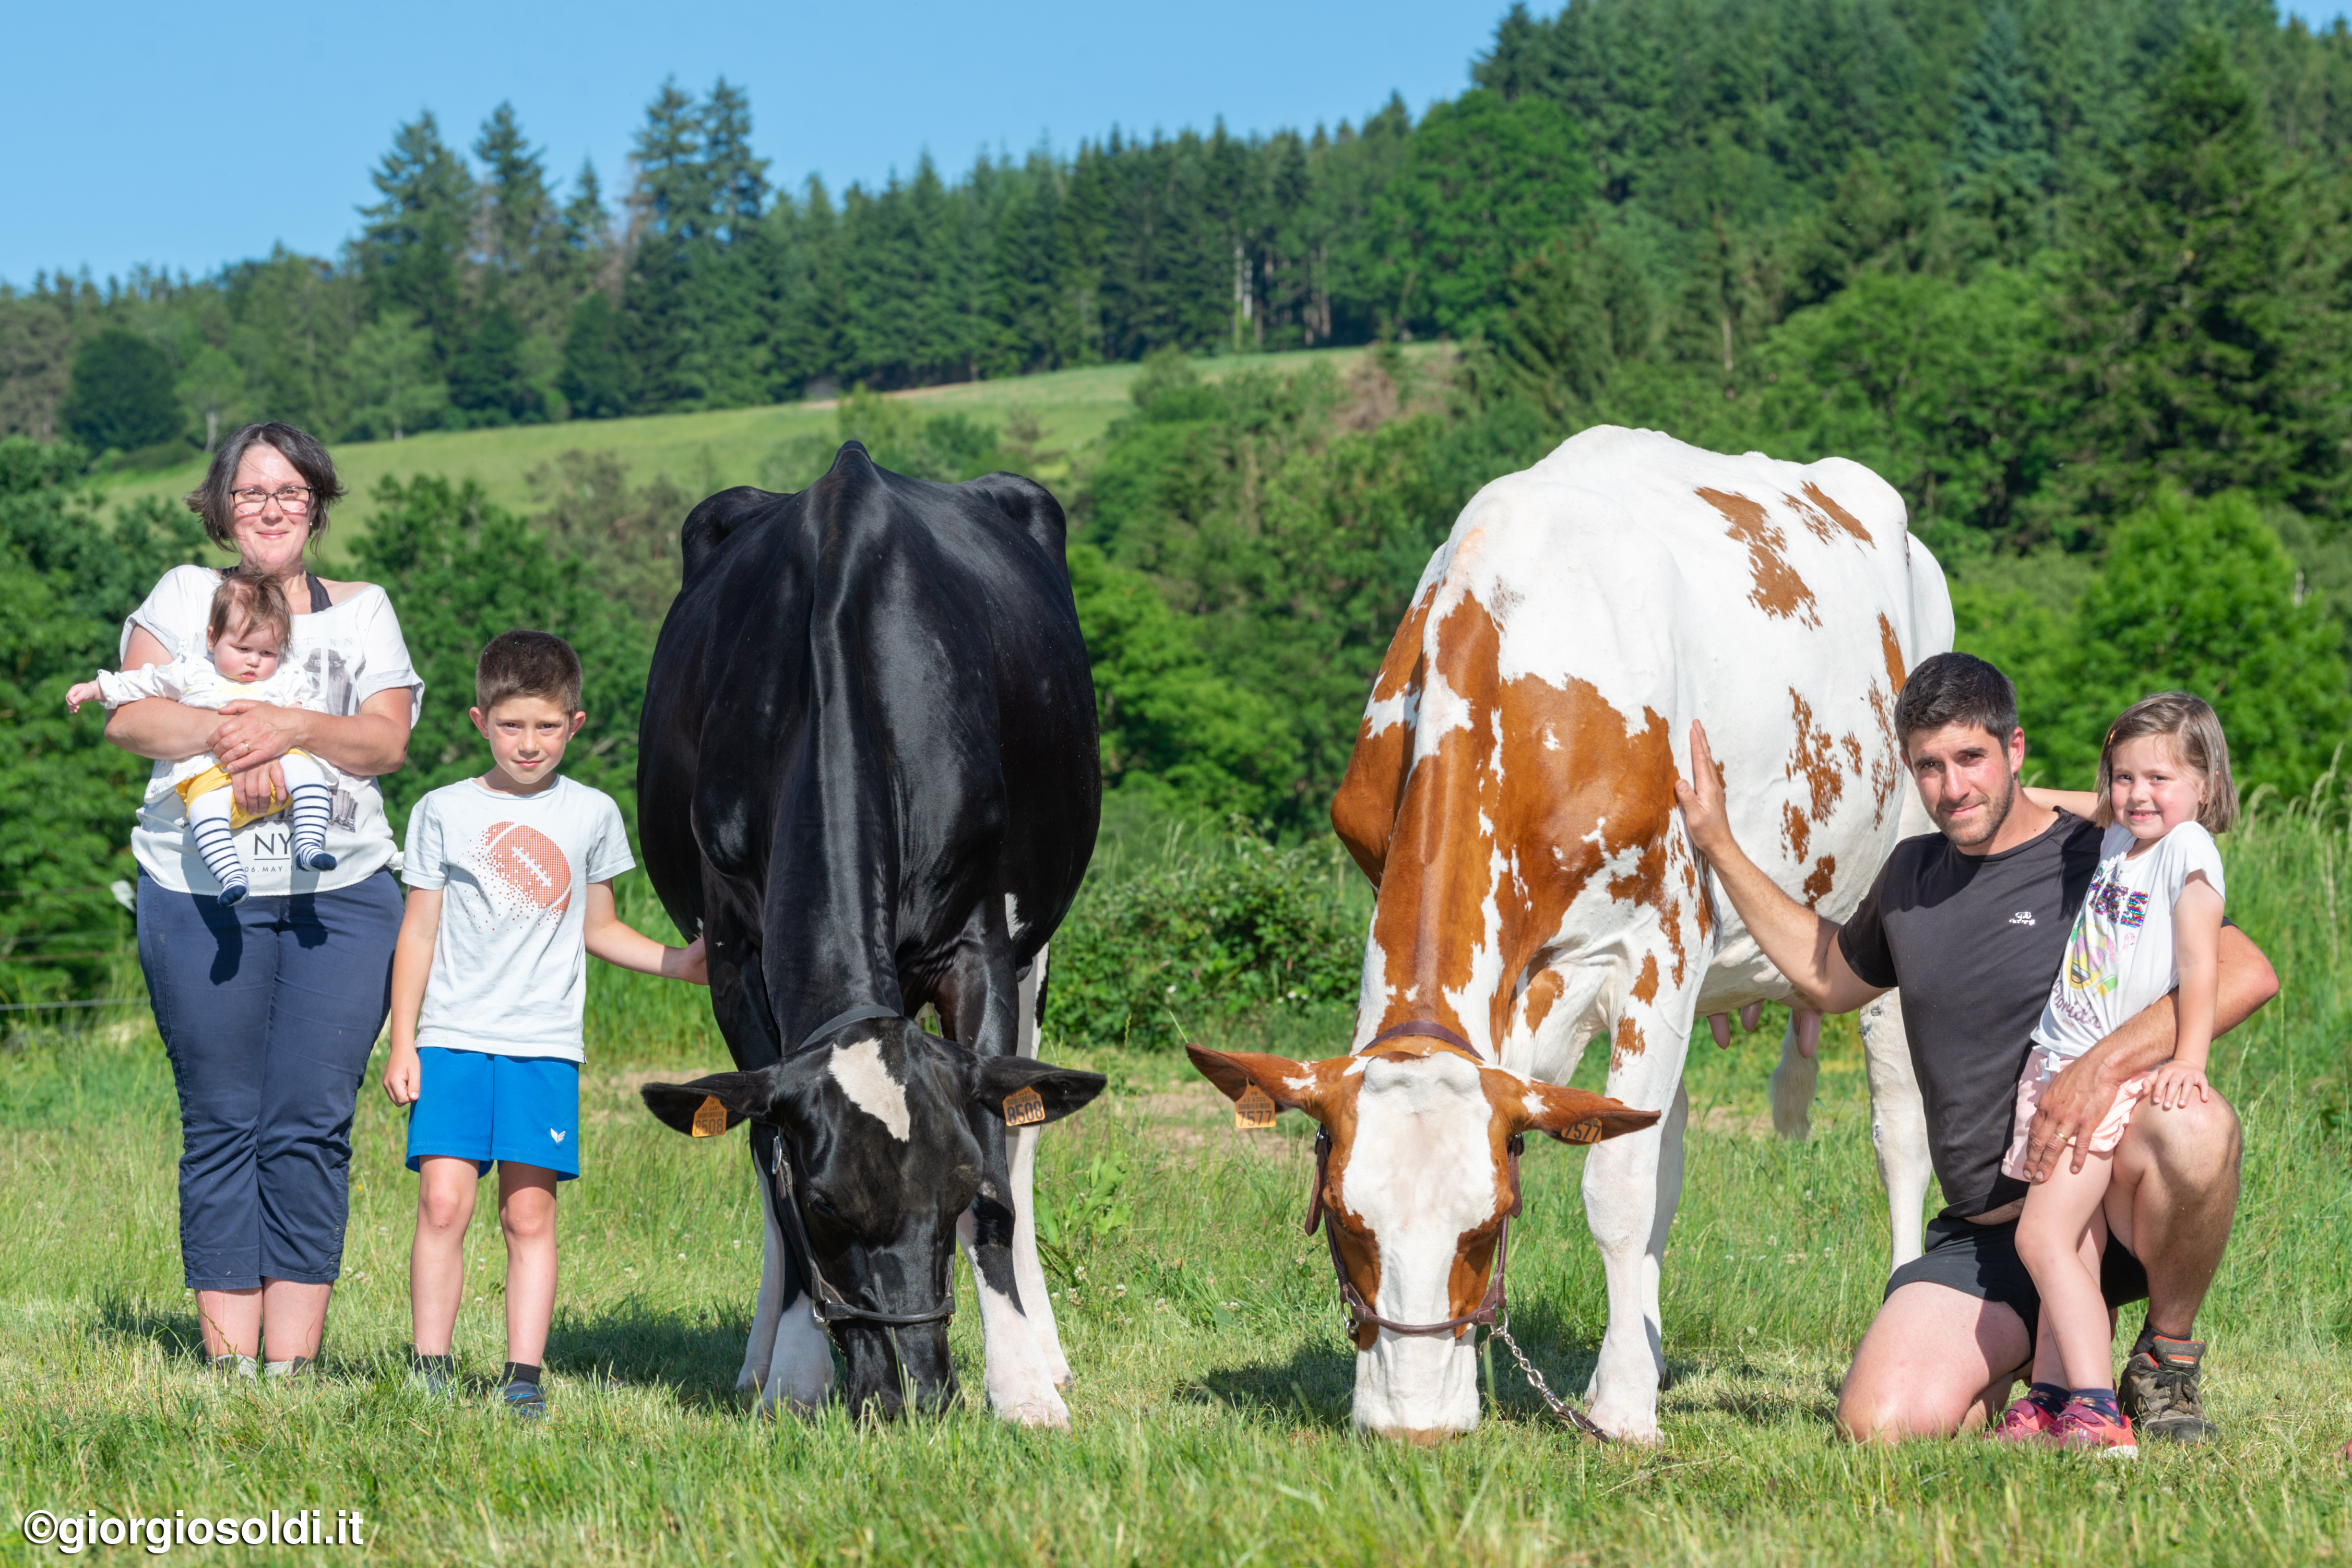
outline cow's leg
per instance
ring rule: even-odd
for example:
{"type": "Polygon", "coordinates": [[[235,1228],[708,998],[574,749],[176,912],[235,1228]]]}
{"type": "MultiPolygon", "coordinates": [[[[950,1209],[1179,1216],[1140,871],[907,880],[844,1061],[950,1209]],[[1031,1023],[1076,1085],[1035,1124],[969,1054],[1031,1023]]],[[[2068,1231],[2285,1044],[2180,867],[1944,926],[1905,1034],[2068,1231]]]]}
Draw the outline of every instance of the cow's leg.
{"type": "MultiPolygon", "coordinates": [[[[973,1113],[972,1129],[982,1146],[983,1173],[980,1195],[959,1221],[958,1234],[972,1272],[982,1318],[985,1388],[992,1409],[1001,1416],[1024,1425],[1066,1426],[1069,1414],[1056,1389],[1056,1375],[1015,1266],[1018,1221],[1010,1155],[1013,1141],[992,1107],[973,1113]]],[[[955,1037],[983,1058],[1010,1054],[1020,1045],[1020,983],[1015,979],[1003,906],[983,899],[969,921],[937,999],[943,1021],[955,1037]]],[[[1041,1273],[1034,1288],[1040,1304],[1046,1299],[1041,1273]]]]}
{"type": "MultiPolygon", "coordinates": [[[[1030,1126],[1012,1131],[1010,1138],[1010,1193],[1013,1209],[1013,1258],[1016,1287],[1055,1385],[1066,1389],[1075,1380],[1061,1345],[1050,1293],[1038,1254],[1034,1194],[1034,1173],[1041,1127],[1030,1126]]],[[[1041,949],[1019,985],[1018,1053],[1033,1059],[1038,1055],[1041,1008],[1050,949],[1041,949]]]]}
{"type": "Polygon", "coordinates": [[[832,1391],[834,1365],[829,1338],[814,1318],[801,1272],[785,1247],[776,1217],[774,1190],[763,1163],[773,1147],[774,1131],[754,1125],[751,1140],[756,1184],[761,1194],[765,1234],[761,1287],[738,1388],[761,1388],[761,1409],[771,1412],[780,1401],[797,1410],[822,1405],[832,1391]]]}
{"type": "Polygon", "coordinates": [[[1921,1256],[1923,1208],[1932,1168],[1924,1109],[1896,993],[1890,992],[1871,1002],[1861,1011],[1860,1019],[1872,1104],[1872,1137],[1889,1205],[1891,1247],[1890,1273],[1921,1256]]]}
{"type": "Polygon", "coordinates": [[[1810,1108],[1816,1095],[1819,1073],[1818,1047],[1822,1028],[1822,1015],[1792,1005],[1779,1062],[1769,1079],[1769,1094],[1775,1132],[1783,1139],[1803,1142],[1811,1137],[1810,1108]]]}
{"type": "Polygon", "coordinates": [[[1661,1289],[1664,1253],[1667,1245],[1671,1225],[1678,1210],[1685,1173],[1685,1136],[1688,1108],[1687,1085],[1677,1082],[1672,1109],[1662,1122],[1662,1142],[1658,1163],[1656,1208],[1649,1243],[1643,1260],[1644,1314],[1657,1362],[1657,1387],[1662,1391],[1671,1388],[1672,1379],[1663,1351],[1661,1289]]]}
{"type": "Polygon", "coordinates": [[[751,1139],[756,1187],[761,1194],[763,1227],[761,1279],[743,1362],[736,1385],[739,1392],[764,1388],[771,1368],[779,1317],[783,1308],[783,1246],[765,1172],[760,1168],[757,1133],[751,1139]]]}
{"type": "MultiPolygon", "coordinates": [[[[1688,994],[1658,997],[1656,1005],[1632,1000],[1622,1009],[1612,1033],[1612,1058],[1608,1093],[1634,1108],[1667,1112],[1658,1126],[1595,1145],[1587,1156],[1583,1185],[1588,1221],[1601,1253],[1607,1286],[1608,1324],[1588,1395],[1592,1419],[1612,1436],[1641,1443],[1658,1442],[1657,1400],[1664,1366],[1662,1322],[1658,1320],[1658,1273],[1681,1183],[1682,1129],[1685,1107],[1680,1093],[1681,1073],[1696,1008],[1696,984],[1688,994]]],[[[1671,952],[1656,954],[1661,971],[1674,959],[1671,952]]]]}

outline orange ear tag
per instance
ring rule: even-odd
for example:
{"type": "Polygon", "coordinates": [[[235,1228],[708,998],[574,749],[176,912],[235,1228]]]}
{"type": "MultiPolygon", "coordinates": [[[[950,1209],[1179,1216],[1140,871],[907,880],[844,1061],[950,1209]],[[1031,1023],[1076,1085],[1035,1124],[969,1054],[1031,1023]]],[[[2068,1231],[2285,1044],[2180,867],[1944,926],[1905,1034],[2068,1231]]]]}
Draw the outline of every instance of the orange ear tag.
{"type": "Polygon", "coordinates": [[[706,1096],[697,1109],[693,1117],[690,1131],[691,1136],[698,1138],[716,1137],[723,1134],[728,1127],[726,1108],[715,1097],[706,1096]]]}
{"type": "Polygon", "coordinates": [[[1024,1088],[1006,1097],[1003,1103],[1003,1119],[1007,1127],[1012,1128],[1043,1123],[1047,1118],[1042,1097],[1034,1088],[1024,1088]]]}
{"type": "Polygon", "coordinates": [[[1587,1145],[1601,1141],[1603,1131],[1602,1124],[1598,1118],[1591,1118],[1570,1126],[1560,1134],[1561,1140],[1571,1144],[1587,1145]]]}
{"type": "Polygon", "coordinates": [[[1253,1083],[1234,1100],[1234,1125],[1239,1130],[1265,1130],[1275,1126],[1279,1108],[1262,1089],[1253,1083]]]}

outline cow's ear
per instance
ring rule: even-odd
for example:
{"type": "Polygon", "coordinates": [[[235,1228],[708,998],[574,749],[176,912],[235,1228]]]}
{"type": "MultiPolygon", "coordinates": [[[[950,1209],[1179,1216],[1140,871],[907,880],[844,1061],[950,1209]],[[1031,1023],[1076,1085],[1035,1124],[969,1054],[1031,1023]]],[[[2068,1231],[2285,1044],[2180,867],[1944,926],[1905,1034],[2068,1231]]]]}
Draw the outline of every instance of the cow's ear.
{"type": "Polygon", "coordinates": [[[1108,1085],[1106,1076],[1019,1057],[997,1057],[980,1063],[973,1076],[972,1104],[1002,1116],[1009,1126],[1031,1125],[1054,1121],[1077,1111],[1097,1098],[1108,1085]]]}
{"type": "Polygon", "coordinates": [[[1230,1100],[1238,1101],[1252,1086],[1265,1095],[1278,1110],[1298,1110],[1319,1122],[1328,1121],[1327,1109],[1332,1095],[1354,1058],[1343,1057],[1309,1063],[1262,1053],[1221,1051],[1187,1045],[1187,1054],[1194,1067],[1230,1100]]]}
{"type": "Polygon", "coordinates": [[[1589,1144],[1647,1129],[1658,1121],[1663,1112],[1635,1110],[1615,1100],[1583,1090],[1554,1085],[1524,1081],[1515,1084],[1507,1101],[1515,1111],[1515,1131],[1538,1131],[1565,1142],[1589,1144]]]}
{"type": "Polygon", "coordinates": [[[755,1072],[730,1072],[713,1075],[682,1085],[655,1082],[640,1086],[641,1098],[656,1117],[677,1131],[698,1137],[718,1135],[747,1119],[764,1119],[777,1097],[776,1067],[755,1072]]]}

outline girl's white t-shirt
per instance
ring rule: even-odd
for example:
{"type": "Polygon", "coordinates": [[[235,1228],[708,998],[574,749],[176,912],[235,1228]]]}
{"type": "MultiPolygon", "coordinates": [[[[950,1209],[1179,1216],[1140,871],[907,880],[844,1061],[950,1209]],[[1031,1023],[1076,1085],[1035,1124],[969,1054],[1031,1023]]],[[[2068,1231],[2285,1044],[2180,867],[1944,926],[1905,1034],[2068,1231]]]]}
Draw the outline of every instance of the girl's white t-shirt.
{"type": "Polygon", "coordinates": [[[2032,1036],[2036,1044],[2062,1058],[2074,1059],[2178,985],[2173,909],[2192,873],[2202,872],[2217,894],[2227,896],[2217,843],[2203,826],[2192,821],[2179,825],[2136,859],[2127,856],[2137,841],[2123,824],[2109,826],[2102,841],[2100,861],[2074,927],[2044,1013],[2032,1036]]]}
{"type": "MultiPolygon", "coordinates": [[[[317,696],[317,711],[349,717],[378,691],[404,688],[411,693],[410,723],[421,714],[424,684],[414,669],[389,597],[372,584],[323,611],[294,616],[285,666],[300,668],[317,696]]],[[[377,781],[327,768],[335,780],[325,846],[339,862],[331,872],[299,871],[292,865],[290,824],[285,813],[251,823],[235,836],[256,897],[323,891],[354,886],[397,860],[377,781]]],[[[209,568],[184,564],[167,573],[123,625],[118,662],[125,657],[134,627],[154,635],[173,659],[204,658],[210,606],[221,578],[209,568]]],[[[142,868],[163,889],[184,893],[217,894],[219,888],[186,833],[185,808],[174,790],[154,791],[152,786],[134,824],[131,847],[142,868]]],[[[169,780],[177,764],[157,761],[153,779],[169,780]]]]}

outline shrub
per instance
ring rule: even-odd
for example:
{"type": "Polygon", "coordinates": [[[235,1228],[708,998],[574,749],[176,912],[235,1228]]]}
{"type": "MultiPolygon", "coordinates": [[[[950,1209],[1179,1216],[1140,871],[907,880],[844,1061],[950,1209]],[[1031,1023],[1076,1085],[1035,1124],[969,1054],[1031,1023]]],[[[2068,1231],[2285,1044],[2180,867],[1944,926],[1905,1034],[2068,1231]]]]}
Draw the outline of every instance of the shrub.
{"type": "Polygon", "coordinates": [[[1244,836],[1197,851],[1171,847],[1159,862],[1124,879],[1098,868],[1054,942],[1044,1031],[1055,1042],[1171,1049],[1210,1026],[1240,1022],[1280,1011],[1351,1005],[1357,995],[1370,893],[1346,858],[1328,843],[1283,848],[1244,836]]]}

